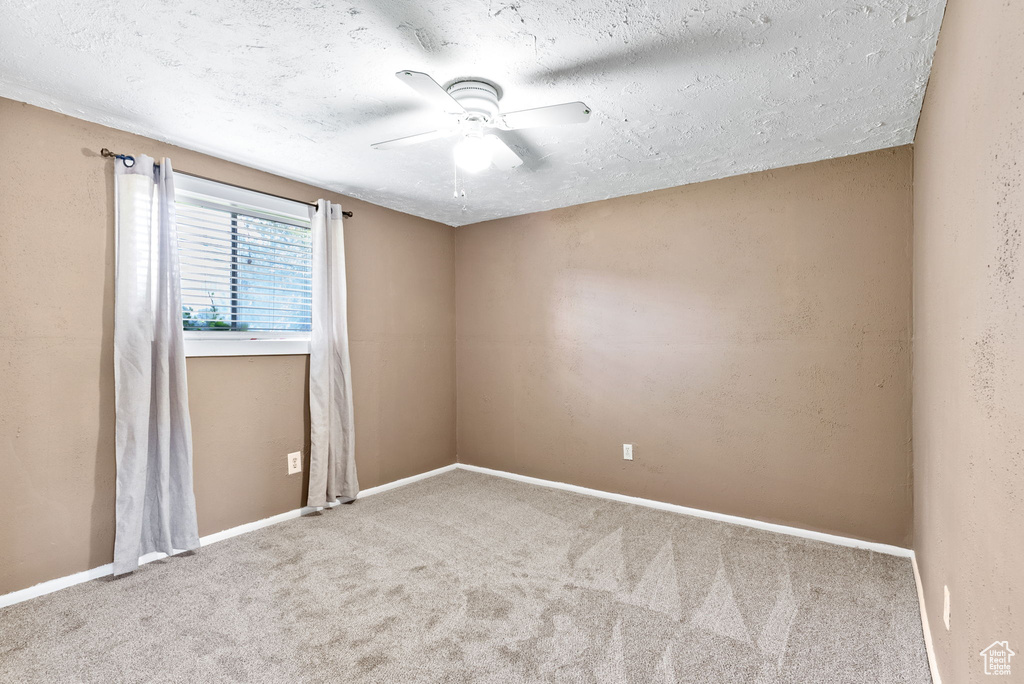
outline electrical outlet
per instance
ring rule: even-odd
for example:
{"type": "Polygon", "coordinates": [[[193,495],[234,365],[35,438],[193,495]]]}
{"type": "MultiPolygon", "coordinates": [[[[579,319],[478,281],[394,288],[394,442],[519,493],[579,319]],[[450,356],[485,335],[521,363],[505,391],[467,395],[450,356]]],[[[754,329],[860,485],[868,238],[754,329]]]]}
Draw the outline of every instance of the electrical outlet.
{"type": "Polygon", "coordinates": [[[628,460],[633,461],[633,444],[623,444],[623,456],[624,460],[628,460]]]}
{"type": "Polygon", "coordinates": [[[943,620],[946,630],[950,631],[950,593],[948,587],[944,585],[944,597],[943,616],[943,620]]]}
{"type": "Polygon", "coordinates": [[[288,470],[289,475],[302,472],[302,452],[301,451],[287,454],[288,470]]]}

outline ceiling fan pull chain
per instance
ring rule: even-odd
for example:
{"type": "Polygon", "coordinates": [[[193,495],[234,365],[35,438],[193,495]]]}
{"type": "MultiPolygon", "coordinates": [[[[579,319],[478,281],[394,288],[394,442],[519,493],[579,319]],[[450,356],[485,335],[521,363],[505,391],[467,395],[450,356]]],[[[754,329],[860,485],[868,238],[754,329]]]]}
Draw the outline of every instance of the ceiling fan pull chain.
{"type": "Polygon", "coordinates": [[[459,185],[458,164],[453,162],[453,198],[457,200],[461,197],[465,198],[466,194],[464,184],[464,182],[461,191],[459,185]]]}

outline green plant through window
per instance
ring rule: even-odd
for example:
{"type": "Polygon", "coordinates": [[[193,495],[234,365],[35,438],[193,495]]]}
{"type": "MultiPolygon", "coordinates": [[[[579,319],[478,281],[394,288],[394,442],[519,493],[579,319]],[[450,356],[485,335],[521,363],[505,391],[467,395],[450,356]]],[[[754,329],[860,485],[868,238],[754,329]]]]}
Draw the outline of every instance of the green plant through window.
{"type": "Polygon", "coordinates": [[[182,327],[186,331],[308,332],[311,328],[312,271],[311,266],[311,236],[308,228],[231,211],[220,211],[178,203],[179,243],[182,277],[182,327]]]}
{"type": "Polygon", "coordinates": [[[214,293],[210,292],[210,306],[198,310],[192,306],[183,306],[183,314],[182,321],[184,330],[189,331],[220,330],[229,330],[248,331],[249,323],[237,323],[233,325],[224,319],[214,300],[214,293]]]}

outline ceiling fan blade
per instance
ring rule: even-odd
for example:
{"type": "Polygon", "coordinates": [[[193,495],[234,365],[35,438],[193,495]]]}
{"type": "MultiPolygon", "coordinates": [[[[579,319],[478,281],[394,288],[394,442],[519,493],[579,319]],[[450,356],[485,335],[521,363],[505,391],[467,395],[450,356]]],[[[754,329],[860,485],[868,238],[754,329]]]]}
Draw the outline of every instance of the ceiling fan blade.
{"type": "Polygon", "coordinates": [[[677,68],[684,64],[717,58],[743,41],[742,29],[702,28],[687,26],[684,32],[671,36],[662,36],[649,40],[632,41],[618,50],[603,46],[598,55],[559,66],[542,67],[529,74],[528,78],[531,82],[552,84],[563,80],[596,77],[606,78],[615,72],[649,70],[659,71],[677,68]]]}
{"type": "Polygon", "coordinates": [[[493,154],[492,164],[497,168],[504,170],[511,170],[521,165],[523,161],[505,142],[494,135],[487,135],[486,137],[492,146],[493,154]]]}
{"type": "Polygon", "coordinates": [[[466,110],[443,88],[427,74],[409,70],[396,72],[397,77],[422,96],[443,109],[447,114],[465,114],[466,110]]]}
{"type": "Polygon", "coordinates": [[[523,161],[523,166],[533,172],[549,166],[550,162],[546,161],[547,156],[536,146],[530,140],[530,130],[519,130],[513,131],[497,127],[492,129],[492,134],[499,138],[502,142],[514,151],[523,161]]]}
{"type": "Polygon", "coordinates": [[[568,103],[518,111],[504,114],[502,118],[506,127],[511,130],[555,125],[581,123],[589,121],[591,110],[584,102],[568,103]]]}
{"type": "Polygon", "coordinates": [[[375,149],[394,149],[418,144],[446,136],[450,134],[451,130],[437,130],[433,131],[421,133],[372,144],[371,147],[375,149]]]}

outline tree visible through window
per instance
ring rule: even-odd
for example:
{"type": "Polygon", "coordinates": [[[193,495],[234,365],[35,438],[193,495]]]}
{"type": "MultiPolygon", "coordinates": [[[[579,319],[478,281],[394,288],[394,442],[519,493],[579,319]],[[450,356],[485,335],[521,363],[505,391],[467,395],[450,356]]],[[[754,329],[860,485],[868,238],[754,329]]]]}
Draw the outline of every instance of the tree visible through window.
{"type": "Polygon", "coordinates": [[[267,210],[244,209],[214,196],[180,191],[176,200],[176,208],[181,269],[182,323],[184,330],[209,332],[296,333],[308,332],[311,328],[312,273],[311,268],[311,238],[308,220],[297,216],[279,216],[267,210]]]}

